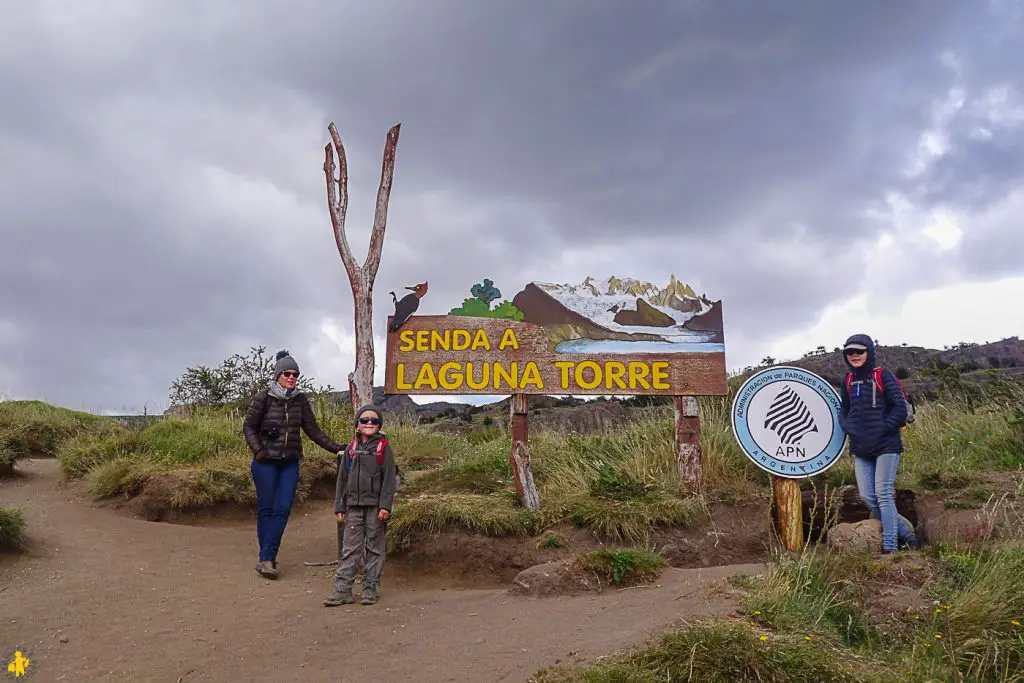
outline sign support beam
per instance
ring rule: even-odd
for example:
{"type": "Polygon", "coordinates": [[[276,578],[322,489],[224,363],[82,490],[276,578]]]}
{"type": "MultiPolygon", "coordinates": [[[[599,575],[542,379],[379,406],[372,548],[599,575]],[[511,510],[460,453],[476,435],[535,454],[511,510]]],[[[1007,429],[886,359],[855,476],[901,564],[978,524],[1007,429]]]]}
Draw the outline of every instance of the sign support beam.
{"type": "Polygon", "coordinates": [[[677,467],[681,481],[692,492],[703,491],[703,467],[700,443],[700,407],[696,396],[674,396],[675,420],[675,439],[677,467]]]}
{"type": "Polygon", "coordinates": [[[510,462],[517,492],[524,507],[535,510],[540,509],[540,502],[539,495],[534,482],[529,450],[528,431],[528,398],[526,394],[517,393],[511,396],[510,405],[510,421],[509,428],[511,440],[510,462]]]}
{"type": "Polygon", "coordinates": [[[790,552],[798,552],[802,550],[804,539],[803,530],[802,499],[799,480],[780,477],[772,475],[771,479],[776,512],[776,523],[778,535],[783,546],[790,552]]]}

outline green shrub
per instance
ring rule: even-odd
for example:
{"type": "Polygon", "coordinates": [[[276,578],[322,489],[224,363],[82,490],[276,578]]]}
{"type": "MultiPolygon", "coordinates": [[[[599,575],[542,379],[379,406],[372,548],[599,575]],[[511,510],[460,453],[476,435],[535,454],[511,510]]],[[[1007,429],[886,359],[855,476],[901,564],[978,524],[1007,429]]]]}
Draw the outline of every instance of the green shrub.
{"type": "Polygon", "coordinates": [[[0,551],[17,551],[25,548],[25,521],[23,513],[20,509],[9,507],[0,507],[0,551]]]}

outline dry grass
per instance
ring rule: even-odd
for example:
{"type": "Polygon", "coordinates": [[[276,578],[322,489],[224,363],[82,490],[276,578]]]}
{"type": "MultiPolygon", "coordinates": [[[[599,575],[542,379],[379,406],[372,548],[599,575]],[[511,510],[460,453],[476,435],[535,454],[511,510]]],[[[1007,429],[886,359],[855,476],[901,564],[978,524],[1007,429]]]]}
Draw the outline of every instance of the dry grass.
{"type": "Polygon", "coordinates": [[[974,552],[937,551],[927,558],[932,568],[922,573],[925,583],[921,590],[934,601],[930,617],[918,618],[898,614],[875,626],[869,617],[875,584],[870,579],[886,572],[886,562],[871,558],[834,557],[810,550],[796,557],[776,557],[767,573],[735,583],[745,592],[740,612],[730,618],[706,620],[669,633],[633,651],[611,656],[592,666],[542,669],[530,679],[538,683],[633,681],[1022,681],[1024,672],[1024,546],[1006,542],[974,552]]]}

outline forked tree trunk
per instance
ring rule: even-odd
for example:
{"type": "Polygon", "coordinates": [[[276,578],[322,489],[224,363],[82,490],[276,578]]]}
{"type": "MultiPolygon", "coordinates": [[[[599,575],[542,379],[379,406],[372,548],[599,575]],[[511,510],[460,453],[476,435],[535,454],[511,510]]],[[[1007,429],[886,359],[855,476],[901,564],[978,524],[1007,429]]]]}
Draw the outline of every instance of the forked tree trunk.
{"type": "Polygon", "coordinates": [[[348,204],[348,170],[344,147],[333,121],[328,127],[333,142],[326,144],[324,169],[327,187],[327,198],[336,244],[351,285],[354,309],[354,327],[356,344],[355,369],[348,377],[351,403],[354,413],[358,406],[373,402],[373,377],[375,365],[372,325],[373,304],[372,297],[374,281],[379,268],[387,218],[387,212],[393,176],[395,157],[401,124],[397,124],[388,131],[383,158],[381,178],[377,196],[373,226],[366,259],[361,266],[355,261],[347,240],[345,222],[348,204]],[[335,153],[339,159],[336,166],[335,153]]]}

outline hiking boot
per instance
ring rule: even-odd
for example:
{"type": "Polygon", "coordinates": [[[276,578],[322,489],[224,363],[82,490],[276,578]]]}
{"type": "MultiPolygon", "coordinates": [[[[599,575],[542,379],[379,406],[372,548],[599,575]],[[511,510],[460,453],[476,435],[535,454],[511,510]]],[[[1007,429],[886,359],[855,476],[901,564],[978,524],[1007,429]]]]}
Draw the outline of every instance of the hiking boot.
{"type": "Polygon", "coordinates": [[[274,579],[278,578],[278,572],[274,562],[270,561],[259,561],[256,567],[256,571],[261,574],[265,578],[270,579],[274,579]]]}
{"type": "Polygon", "coordinates": [[[348,604],[353,604],[355,601],[354,597],[351,591],[346,593],[336,589],[324,600],[324,605],[328,607],[343,605],[348,604]]]}
{"type": "Polygon", "coordinates": [[[363,586],[361,597],[361,605],[370,605],[375,604],[378,600],[377,585],[368,583],[363,586]]]}

